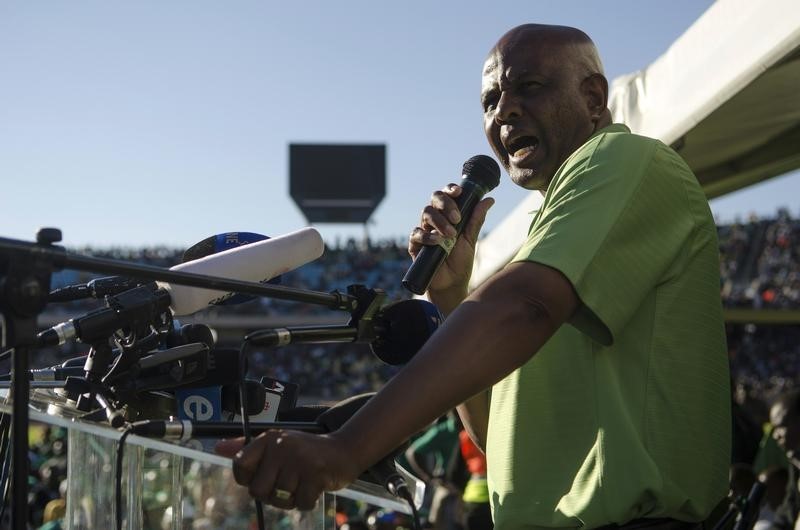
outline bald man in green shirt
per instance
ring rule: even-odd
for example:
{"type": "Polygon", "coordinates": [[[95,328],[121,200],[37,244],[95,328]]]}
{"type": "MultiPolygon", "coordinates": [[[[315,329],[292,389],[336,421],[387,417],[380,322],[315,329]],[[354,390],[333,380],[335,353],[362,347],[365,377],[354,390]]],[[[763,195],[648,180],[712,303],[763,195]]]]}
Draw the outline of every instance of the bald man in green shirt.
{"type": "MultiPolygon", "coordinates": [[[[322,436],[285,432],[265,433],[235,456],[235,478],[255,496],[280,507],[311,508],[321,491],[339,488],[449,408],[457,406],[467,431],[487,456],[489,489],[495,525],[499,530],[530,528],[695,528],[725,496],[731,439],[727,360],[719,289],[716,229],[705,198],[693,174],[677,154],[658,141],[631,134],[624,125],[612,124],[607,104],[608,88],[596,47],[584,33],[574,28],[530,24],[514,28],[500,39],[483,65],[481,95],[485,134],[496,155],[516,185],[543,193],[545,198],[514,261],[468,295],[475,241],[493,199],[481,201],[426,293],[449,318],[413,360],[358,413],[336,432],[322,436]]],[[[453,234],[459,215],[454,199],[462,190],[454,184],[435,193],[410,238],[409,251],[414,257],[424,245],[434,245],[453,234]]],[[[221,452],[232,455],[242,447],[239,440],[222,445],[221,452]]],[[[434,119],[435,101],[427,115],[434,119]]]]}

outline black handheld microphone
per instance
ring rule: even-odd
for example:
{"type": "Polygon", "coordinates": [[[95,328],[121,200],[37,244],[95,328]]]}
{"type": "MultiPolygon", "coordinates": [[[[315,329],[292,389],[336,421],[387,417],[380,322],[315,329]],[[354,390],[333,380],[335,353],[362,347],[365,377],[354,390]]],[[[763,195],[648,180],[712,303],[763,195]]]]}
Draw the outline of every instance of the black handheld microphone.
{"type": "Polygon", "coordinates": [[[465,162],[463,166],[461,183],[462,193],[455,199],[461,215],[461,220],[455,227],[457,235],[453,238],[444,240],[441,244],[434,246],[426,246],[421,249],[402,280],[403,287],[415,294],[421,295],[426,292],[430,283],[438,268],[445,260],[472,214],[475,206],[485,194],[493,189],[499,184],[500,170],[496,162],[491,158],[485,155],[476,155],[465,162]]]}

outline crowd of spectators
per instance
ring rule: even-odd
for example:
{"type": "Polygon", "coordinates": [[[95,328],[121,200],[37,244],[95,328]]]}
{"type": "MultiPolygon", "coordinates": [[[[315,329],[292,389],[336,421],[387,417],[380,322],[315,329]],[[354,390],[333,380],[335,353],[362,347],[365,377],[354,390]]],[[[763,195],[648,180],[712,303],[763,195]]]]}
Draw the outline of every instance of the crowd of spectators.
{"type": "Polygon", "coordinates": [[[800,219],[792,218],[788,210],[780,209],[775,218],[760,220],[752,216],[747,222],[740,222],[719,226],[721,285],[721,293],[723,301],[727,307],[746,307],[758,309],[800,309],[800,219]]]}
{"type": "MultiPolygon", "coordinates": [[[[730,308],[761,309],[800,309],[800,219],[792,217],[788,210],[782,209],[772,218],[760,219],[755,217],[719,226],[721,293],[723,304],[730,308]]],[[[278,379],[299,383],[303,392],[316,398],[331,400],[379,388],[395,371],[376,360],[366,345],[356,344],[294,346],[254,352],[252,371],[278,379]]],[[[408,298],[409,294],[401,288],[400,281],[410,262],[404,240],[360,241],[350,239],[329,245],[322,257],[282,276],[280,282],[285,286],[322,292],[345,291],[349,285],[358,284],[386,290],[388,301],[408,298]]],[[[731,361],[736,384],[745,391],[764,400],[794,384],[800,372],[800,350],[797,327],[748,326],[730,326],[728,333],[731,361]]],[[[246,303],[210,309],[220,314],[304,317],[331,311],[320,306],[263,298],[246,303]]],[[[163,247],[137,249],[129,248],[96,249],[87,247],[73,250],[78,253],[167,267],[182,262],[182,250],[163,247]]],[[[53,277],[53,288],[88,281],[92,276],[74,271],[62,271],[53,277]]],[[[68,305],[71,311],[85,311],[97,306],[98,301],[90,300],[68,305]]],[[[64,310],[64,306],[50,305],[48,311],[64,310]]]]}

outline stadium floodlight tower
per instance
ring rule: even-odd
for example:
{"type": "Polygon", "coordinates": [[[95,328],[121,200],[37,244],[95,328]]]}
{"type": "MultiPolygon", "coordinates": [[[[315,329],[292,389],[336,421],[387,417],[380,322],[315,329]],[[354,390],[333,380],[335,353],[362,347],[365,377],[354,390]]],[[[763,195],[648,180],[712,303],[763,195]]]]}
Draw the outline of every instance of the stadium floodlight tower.
{"type": "Polygon", "coordinates": [[[344,223],[363,224],[365,232],[369,218],[385,196],[386,190],[386,144],[307,144],[291,143],[289,149],[290,195],[301,210],[309,223],[344,223]]]}

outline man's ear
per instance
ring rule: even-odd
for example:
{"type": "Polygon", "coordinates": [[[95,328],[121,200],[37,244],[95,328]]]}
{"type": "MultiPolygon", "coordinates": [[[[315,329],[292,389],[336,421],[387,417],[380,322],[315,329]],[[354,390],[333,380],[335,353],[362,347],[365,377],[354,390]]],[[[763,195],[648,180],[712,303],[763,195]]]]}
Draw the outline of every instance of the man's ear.
{"type": "Polygon", "coordinates": [[[605,77],[599,73],[594,73],[585,78],[581,85],[581,90],[585,98],[586,103],[592,119],[595,122],[599,122],[606,112],[608,100],[608,83],[605,77]]]}

